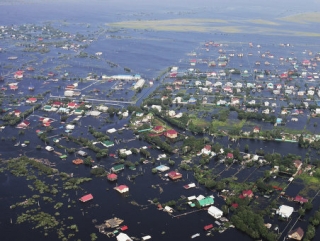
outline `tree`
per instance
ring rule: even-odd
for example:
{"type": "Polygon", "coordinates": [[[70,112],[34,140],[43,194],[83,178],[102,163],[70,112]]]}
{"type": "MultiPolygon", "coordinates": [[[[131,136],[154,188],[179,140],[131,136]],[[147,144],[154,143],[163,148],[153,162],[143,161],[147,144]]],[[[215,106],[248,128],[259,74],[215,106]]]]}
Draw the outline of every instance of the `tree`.
{"type": "Polygon", "coordinates": [[[210,180],[206,180],[205,183],[205,187],[209,188],[210,189],[214,188],[216,186],[216,182],[212,179],[208,179],[210,180]]]}
{"type": "Polygon", "coordinates": [[[101,167],[97,167],[99,168],[95,168],[91,169],[90,173],[93,175],[97,176],[101,176],[105,174],[105,169],[101,167]]]}
{"type": "Polygon", "coordinates": [[[247,143],[245,146],[244,152],[248,153],[249,151],[249,145],[247,143]]]}
{"type": "Polygon", "coordinates": [[[311,210],[313,208],[313,204],[309,201],[308,202],[304,204],[304,208],[307,210],[311,210]]]}
{"type": "Polygon", "coordinates": [[[305,209],[300,208],[298,211],[298,212],[300,216],[304,216],[305,214],[305,209]]]}

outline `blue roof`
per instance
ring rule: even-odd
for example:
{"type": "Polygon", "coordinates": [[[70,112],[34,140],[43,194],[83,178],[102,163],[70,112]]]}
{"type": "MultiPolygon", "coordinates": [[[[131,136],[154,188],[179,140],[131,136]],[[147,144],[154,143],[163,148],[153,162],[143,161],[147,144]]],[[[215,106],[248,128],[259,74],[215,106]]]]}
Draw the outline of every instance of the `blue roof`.
{"type": "Polygon", "coordinates": [[[279,123],[283,122],[282,121],[282,118],[277,118],[276,122],[279,123]]]}

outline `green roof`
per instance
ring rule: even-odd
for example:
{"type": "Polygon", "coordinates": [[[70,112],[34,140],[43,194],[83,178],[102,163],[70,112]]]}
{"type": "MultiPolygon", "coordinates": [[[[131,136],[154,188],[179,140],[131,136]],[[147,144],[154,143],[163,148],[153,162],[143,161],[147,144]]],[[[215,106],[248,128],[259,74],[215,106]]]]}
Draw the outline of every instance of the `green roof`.
{"type": "Polygon", "coordinates": [[[113,166],[112,169],[115,173],[116,172],[124,169],[124,164],[118,164],[120,165],[113,166]]]}
{"type": "Polygon", "coordinates": [[[210,196],[209,196],[205,198],[197,201],[197,206],[199,207],[203,207],[208,206],[214,204],[214,198],[210,196]]]}
{"type": "Polygon", "coordinates": [[[195,204],[193,203],[188,204],[191,206],[189,207],[195,207],[195,204]]]}
{"type": "Polygon", "coordinates": [[[103,145],[107,147],[114,146],[114,143],[111,141],[103,141],[102,144],[103,145]]]}

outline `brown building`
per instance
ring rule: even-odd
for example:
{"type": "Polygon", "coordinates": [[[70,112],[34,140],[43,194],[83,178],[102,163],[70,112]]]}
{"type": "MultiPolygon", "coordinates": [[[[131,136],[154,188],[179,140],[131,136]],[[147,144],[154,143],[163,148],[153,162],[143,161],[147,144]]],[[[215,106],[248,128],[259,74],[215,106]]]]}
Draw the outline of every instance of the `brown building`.
{"type": "Polygon", "coordinates": [[[302,240],[303,236],[304,236],[304,232],[302,228],[298,227],[298,228],[293,230],[288,233],[288,238],[294,239],[297,240],[302,240]]]}

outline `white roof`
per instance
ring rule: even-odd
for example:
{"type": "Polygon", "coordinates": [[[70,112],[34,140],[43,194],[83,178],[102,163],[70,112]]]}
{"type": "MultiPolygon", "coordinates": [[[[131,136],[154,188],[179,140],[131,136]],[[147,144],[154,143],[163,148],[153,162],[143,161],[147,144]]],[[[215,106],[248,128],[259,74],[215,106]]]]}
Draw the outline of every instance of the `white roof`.
{"type": "Polygon", "coordinates": [[[294,208],[290,206],[285,205],[281,205],[279,208],[278,213],[280,215],[283,217],[290,217],[294,210],[294,208]]]}
{"type": "Polygon", "coordinates": [[[201,195],[200,195],[195,199],[200,200],[201,200],[205,198],[205,196],[201,195]]]}
{"type": "Polygon", "coordinates": [[[112,128],[106,131],[109,133],[113,133],[117,131],[115,128],[112,128]]]}
{"type": "Polygon", "coordinates": [[[68,124],[66,127],[66,129],[71,130],[73,130],[75,127],[75,125],[68,124]]]}
{"type": "Polygon", "coordinates": [[[142,240],[147,240],[151,239],[151,236],[149,235],[142,237],[142,240]]]}
{"type": "Polygon", "coordinates": [[[223,211],[214,206],[210,206],[208,210],[208,214],[209,214],[214,217],[216,218],[220,218],[223,214],[223,211]]]}
{"type": "Polygon", "coordinates": [[[188,200],[192,200],[196,199],[196,196],[193,195],[193,196],[188,197],[188,200]]]}
{"type": "Polygon", "coordinates": [[[120,234],[116,237],[117,239],[117,241],[133,241],[127,234],[123,233],[118,233],[120,234]]]}
{"type": "Polygon", "coordinates": [[[161,166],[156,167],[157,170],[162,172],[166,171],[170,169],[169,167],[164,165],[159,165],[161,166]]]}
{"type": "Polygon", "coordinates": [[[99,111],[93,111],[95,110],[91,111],[87,114],[94,116],[98,116],[102,113],[99,111]]]}

